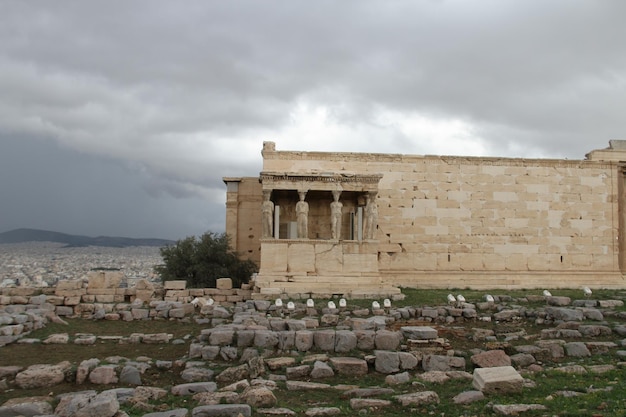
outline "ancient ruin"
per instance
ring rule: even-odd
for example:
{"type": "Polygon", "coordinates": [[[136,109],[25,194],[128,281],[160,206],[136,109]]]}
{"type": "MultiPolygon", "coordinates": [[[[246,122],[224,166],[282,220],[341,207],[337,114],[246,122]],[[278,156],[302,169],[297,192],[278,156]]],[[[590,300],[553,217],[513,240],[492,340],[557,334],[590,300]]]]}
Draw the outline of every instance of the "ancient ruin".
{"type": "Polygon", "coordinates": [[[623,271],[626,267],[624,165],[626,158],[626,141],[610,141],[609,148],[591,151],[583,160],[535,159],[385,154],[279,151],[273,142],[263,143],[263,170],[258,177],[224,177],[227,188],[226,231],[231,237],[234,248],[260,265],[260,271],[255,281],[258,297],[283,295],[296,298],[335,295],[350,297],[391,296],[399,293],[399,287],[436,288],[570,288],[582,286],[616,288],[624,286],[623,271]]]}
{"type": "MultiPolygon", "coordinates": [[[[159,292],[121,291],[108,294],[105,287],[119,282],[119,273],[92,273],[85,285],[60,280],[54,295],[9,295],[6,288],[0,300],[0,349],[5,349],[0,371],[0,394],[12,397],[0,405],[0,415],[121,417],[140,413],[145,417],[271,415],[342,415],[340,408],[356,413],[364,408],[372,415],[400,415],[415,406],[432,411],[420,414],[448,414],[451,406],[471,411],[463,415],[519,415],[532,409],[555,415],[564,405],[581,408],[583,416],[601,408],[603,415],[623,415],[621,399],[626,339],[623,291],[594,293],[592,298],[581,292],[585,299],[527,293],[523,297],[500,294],[471,295],[470,300],[444,305],[445,297],[433,298],[428,305],[371,304],[371,308],[351,304],[332,308],[322,300],[312,304],[296,301],[292,307],[267,300],[226,301],[200,306],[187,302],[193,290],[185,290],[185,282],[168,282],[163,296],[177,301],[141,301],[159,292]],[[196,323],[197,332],[181,338],[165,332],[107,335],[72,331],[65,321],[79,317],[112,321],[154,322],[196,323]],[[70,357],[60,362],[46,361],[45,351],[74,344],[73,353],[89,352],[85,359],[70,357]],[[41,361],[25,367],[16,350],[40,345],[41,361]],[[285,399],[298,394],[323,395],[326,401],[294,404],[285,399]],[[130,353],[140,351],[139,355],[91,356],[98,345],[130,353]],[[35,331],[52,322],[63,331],[33,338],[35,331]],[[161,357],[161,347],[182,346],[180,358],[161,357]],[[550,382],[559,373],[568,376],[573,385],[561,386],[550,382]],[[158,345],[157,356],[145,356],[141,351],[149,345],[158,345]],[[73,300],[79,294],[82,302],[72,307],[60,302],[73,300]],[[129,297],[128,302],[114,302],[120,296],[129,297]],[[541,385],[551,387],[547,397],[541,385]],[[32,396],[43,389],[47,395],[32,396]],[[183,398],[173,403],[172,396],[183,398]]],[[[220,281],[217,286],[228,290],[228,281],[220,281]]]]}

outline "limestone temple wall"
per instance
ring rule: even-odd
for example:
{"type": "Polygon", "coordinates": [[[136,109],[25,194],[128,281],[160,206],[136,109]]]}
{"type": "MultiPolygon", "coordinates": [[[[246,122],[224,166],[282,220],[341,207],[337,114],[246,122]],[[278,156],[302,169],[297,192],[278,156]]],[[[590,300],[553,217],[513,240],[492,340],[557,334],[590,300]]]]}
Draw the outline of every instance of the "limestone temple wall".
{"type": "Polygon", "coordinates": [[[244,252],[260,248],[260,271],[256,286],[262,294],[340,293],[347,295],[356,290],[390,293],[389,286],[466,288],[577,287],[583,285],[601,287],[620,287],[624,285],[622,274],[624,263],[624,177],[620,161],[625,160],[623,141],[612,141],[609,149],[593,151],[583,160],[532,159],[281,151],[277,151],[273,142],[265,142],[263,150],[263,171],[258,179],[240,179],[241,183],[260,180],[260,186],[247,189],[255,196],[229,193],[229,200],[255,200],[254,204],[227,206],[227,233],[241,235],[243,231],[233,228],[233,217],[262,220],[262,192],[266,191],[275,209],[272,214],[273,230],[269,236],[261,236],[263,229],[259,226],[236,247],[244,252]],[[308,207],[307,235],[300,235],[296,207],[303,194],[308,207]],[[338,201],[342,203],[340,233],[331,232],[333,191],[339,194],[338,201]],[[367,215],[372,205],[367,200],[372,200],[377,216],[367,215]],[[371,236],[364,230],[374,222],[375,229],[371,236]]]}
{"type": "Polygon", "coordinates": [[[231,240],[232,247],[238,251],[242,257],[253,260],[257,265],[260,263],[260,255],[261,217],[260,208],[262,200],[262,189],[258,178],[223,178],[227,185],[226,212],[226,230],[231,240]]]}

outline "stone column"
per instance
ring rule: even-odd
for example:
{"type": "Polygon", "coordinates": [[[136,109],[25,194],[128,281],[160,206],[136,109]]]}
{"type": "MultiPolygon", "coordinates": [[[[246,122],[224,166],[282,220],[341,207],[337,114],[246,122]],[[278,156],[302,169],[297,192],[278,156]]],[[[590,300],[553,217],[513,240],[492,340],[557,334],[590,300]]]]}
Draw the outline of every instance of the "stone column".
{"type": "Polygon", "coordinates": [[[308,220],[309,204],[305,201],[306,195],[306,191],[299,191],[299,200],[296,206],[297,232],[297,237],[300,239],[308,239],[308,220]]]}
{"type": "Polygon", "coordinates": [[[331,235],[332,239],[337,240],[341,239],[342,219],[342,210],[343,204],[339,200],[341,193],[338,189],[331,192],[333,196],[333,201],[330,206],[331,206],[331,235]]]}
{"type": "Polygon", "coordinates": [[[271,194],[271,190],[263,190],[262,215],[262,238],[270,238],[273,236],[274,226],[274,203],[270,200],[271,194]]]}
{"type": "Polygon", "coordinates": [[[275,206],[274,215],[274,237],[277,239],[281,238],[280,237],[280,206],[275,206]]]}
{"type": "Polygon", "coordinates": [[[375,201],[377,192],[370,192],[365,196],[366,200],[364,219],[364,225],[363,236],[365,240],[369,240],[374,239],[377,227],[378,213],[377,205],[375,201]]]}
{"type": "Polygon", "coordinates": [[[234,250],[238,250],[238,239],[239,217],[239,186],[240,180],[223,179],[227,187],[226,198],[226,223],[225,231],[231,239],[231,245],[234,250]]]}

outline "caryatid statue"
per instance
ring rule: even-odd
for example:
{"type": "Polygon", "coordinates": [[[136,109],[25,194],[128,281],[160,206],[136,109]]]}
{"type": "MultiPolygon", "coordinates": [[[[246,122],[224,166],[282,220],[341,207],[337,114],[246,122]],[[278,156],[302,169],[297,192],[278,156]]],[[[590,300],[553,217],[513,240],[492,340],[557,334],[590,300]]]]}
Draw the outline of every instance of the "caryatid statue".
{"type": "Polygon", "coordinates": [[[306,191],[298,192],[299,196],[299,200],[296,206],[297,232],[297,237],[303,239],[308,239],[308,220],[309,204],[305,200],[306,195],[306,191]]]}
{"type": "Polygon", "coordinates": [[[263,190],[262,215],[262,238],[271,238],[273,235],[273,227],[274,207],[274,203],[270,200],[271,192],[270,190],[263,190]]]}
{"type": "Polygon", "coordinates": [[[376,196],[376,192],[370,192],[366,195],[365,216],[363,230],[364,239],[369,240],[374,239],[377,226],[378,216],[378,212],[377,205],[375,201],[376,196]]]}
{"type": "Polygon", "coordinates": [[[341,193],[338,189],[331,192],[333,196],[333,201],[330,205],[331,209],[331,233],[332,239],[336,240],[340,239],[342,224],[342,210],[343,204],[339,200],[341,193]]]}

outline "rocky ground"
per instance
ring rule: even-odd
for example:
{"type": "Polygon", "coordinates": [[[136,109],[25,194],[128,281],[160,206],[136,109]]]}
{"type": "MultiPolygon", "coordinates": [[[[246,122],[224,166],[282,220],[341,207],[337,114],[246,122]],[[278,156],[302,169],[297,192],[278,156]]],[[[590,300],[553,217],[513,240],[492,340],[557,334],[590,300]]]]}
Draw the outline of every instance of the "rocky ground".
{"type": "MultiPolygon", "coordinates": [[[[352,304],[340,309],[296,303],[292,310],[261,300],[242,302],[233,307],[215,305],[203,307],[175,320],[184,326],[198,326],[199,333],[178,337],[166,332],[107,335],[56,332],[39,339],[25,336],[1,349],[0,388],[10,399],[0,407],[0,416],[156,416],[345,415],[403,415],[408,412],[438,415],[572,415],[563,401],[572,398],[582,415],[617,416],[625,404],[601,399],[615,388],[620,389],[626,350],[626,314],[621,294],[611,298],[577,300],[562,296],[496,296],[492,302],[483,299],[444,305],[364,308],[352,304]],[[51,364],[40,360],[28,365],[10,361],[19,346],[46,349],[68,346],[86,350],[109,342],[130,352],[132,347],[184,347],[182,356],[175,358],[141,355],[116,355],[76,360],[77,355],[51,364]],[[30,396],[43,390],[52,392],[60,386],[73,388],[61,394],[30,396]],[[573,383],[577,378],[587,381],[582,384],[573,383]],[[535,401],[540,392],[542,401],[535,401]]],[[[40,296],[38,305],[3,306],[0,310],[0,331],[39,317],[44,326],[48,321],[64,322],[47,309],[40,296]]]]}

